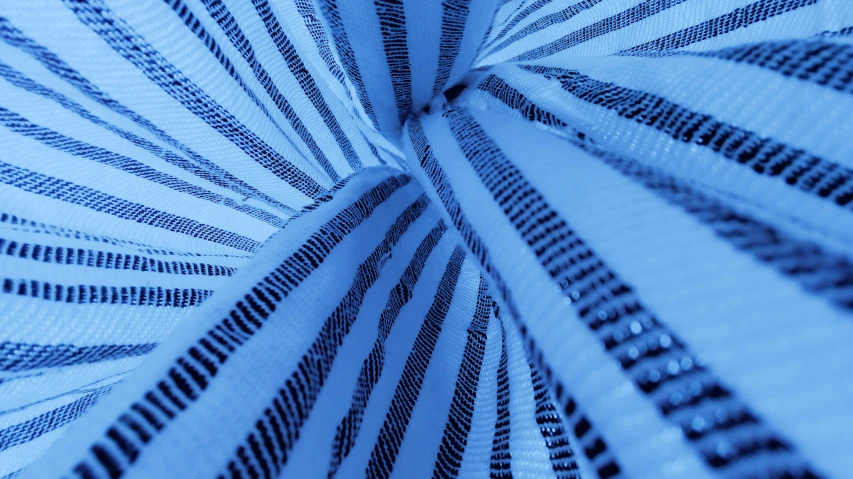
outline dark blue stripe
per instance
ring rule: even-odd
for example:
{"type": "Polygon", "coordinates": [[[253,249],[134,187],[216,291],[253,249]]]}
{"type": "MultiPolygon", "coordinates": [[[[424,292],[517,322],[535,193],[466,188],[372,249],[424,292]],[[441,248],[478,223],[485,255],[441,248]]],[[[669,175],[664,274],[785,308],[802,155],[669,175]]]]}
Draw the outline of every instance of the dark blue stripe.
{"type": "Polygon", "coordinates": [[[553,114],[540,108],[528,100],[521,92],[514,88],[496,75],[490,74],[480,81],[477,86],[477,89],[488,93],[519,113],[523,117],[528,120],[537,122],[549,126],[557,128],[563,128],[567,127],[567,123],[557,117],[553,114]]]}
{"type": "Polygon", "coordinates": [[[290,185],[310,198],[323,194],[325,189],[302,171],[294,166],[210,97],[170,63],[100,0],[62,0],[83,24],[87,26],[120,55],[135,66],[166,93],[240,149],[250,158],[290,185]]]}
{"type": "Polygon", "coordinates": [[[442,18],[437,71],[433,89],[433,96],[438,95],[443,89],[449,77],[460,50],[469,14],[469,7],[471,0],[443,0],[442,5],[442,18]]]}
{"type": "Polygon", "coordinates": [[[407,41],[407,34],[406,19],[403,4],[400,0],[375,0],[374,3],[380,24],[386,58],[391,78],[392,86],[398,110],[398,120],[401,125],[405,123],[412,109],[412,80],[407,41]]]}
{"type": "Polygon", "coordinates": [[[522,66],[526,70],[559,82],[562,89],[581,100],[614,112],[620,116],[639,124],[653,128],[681,142],[707,148],[723,157],[749,169],[756,174],[778,178],[790,186],[835,204],[849,211],[853,210],[853,169],[823,159],[805,151],[759,135],[754,132],[718,121],[709,115],[693,111],[659,96],[591,78],[576,71],[555,68],[532,66],[522,66]]]}
{"type": "MultiPolygon", "coordinates": [[[[249,454],[260,467],[264,477],[278,476],[288,461],[288,455],[299,437],[302,428],[309,417],[332,368],[339,349],[357,319],[366,294],[378,279],[384,264],[382,258],[389,254],[402,236],[426,209],[429,203],[423,194],[405,210],[390,227],[382,241],[359,266],[350,288],[324,323],[314,342],[303,355],[299,363],[270,402],[243,444],[237,448],[237,454],[229,460],[225,468],[229,471],[238,470],[241,465],[253,475],[254,466],[249,458],[249,454]],[[280,442],[274,444],[268,439],[270,429],[280,442]],[[258,438],[262,438],[265,450],[271,461],[264,456],[258,438]],[[264,418],[269,419],[269,424],[265,423],[264,418]]],[[[240,477],[232,473],[231,478],[240,477]]]]}
{"type": "MultiPolygon", "coordinates": [[[[312,0],[295,0],[295,5],[311,35],[329,71],[343,87],[348,99],[352,101],[352,95],[345,81],[344,74],[333,54],[329,45],[328,34],[316,11],[312,0]]],[[[346,48],[350,48],[349,54],[353,55],[345,32],[341,24],[339,28],[332,24],[331,28],[334,42],[342,63],[357,91],[358,98],[372,123],[374,129],[378,129],[375,119],[375,115],[366,94],[357,65],[347,66],[347,59],[344,55],[346,48]],[[344,41],[346,45],[336,45],[340,41],[344,41]]],[[[339,23],[340,19],[334,0],[329,7],[329,0],[318,0],[320,8],[327,10],[326,15],[327,21],[331,24],[336,16],[339,23]]],[[[359,134],[362,138],[379,164],[384,165],[387,163],[379,156],[376,148],[360,129],[359,134]]],[[[361,118],[357,108],[353,108],[351,115],[361,118]]]]}
{"type": "MultiPolygon", "coordinates": [[[[293,211],[290,207],[282,204],[257,190],[174,139],[147,119],[129,109],[103,92],[90,82],[81,74],[72,68],[55,54],[27,37],[6,19],[0,16],[0,39],[30,55],[47,69],[97,103],[131,120],[145,129],[162,141],[182,152],[201,166],[196,174],[218,185],[257,199],[289,213],[293,211]]],[[[41,94],[39,90],[32,90],[41,94]]],[[[61,103],[67,108],[66,103],[61,103]]]]}
{"type": "MultiPolygon", "coordinates": [[[[503,21],[498,24],[502,25],[506,25],[508,21],[511,21],[510,18],[517,14],[521,10],[526,6],[528,0],[521,0],[517,6],[513,11],[509,13],[503,21]]],[[[501,0],[500,4],[497,9],[498,11],[504,7],[513,0],[501,0]]],[[[540,0],[532,0],[535,2],[540,0]]]]}
{"type": "MultiPolygon", "coordinates": [[[[749,254],[757,261],[767,264],[798,283],[803,289],[823,295],[837,306],[848,310],[853,309],[853,261],[848,257],[829,252],[817,244],[796,239],[768,224],[739,212],[725,203],[708,196],[686,182],[655,168],[644,165],[634,160],[612,154],[593,144],[585,134],[576,132],[568,141],[599,159],[629,178],[639,183],[711,228],[717,236],[726,240],[734,247],[749,254]]],[[[487,92],[528,119],[561,129],[567,126],[565,122],[539,107],[498,77],[490,75],[478,84],[478,89],[487,92]]]]}
{"type": "MultiPolygon", "coordinates": [[[[536,407],[536,421],[539,426],[541,435],[549,452],[549,456],[556,479],[580,479],[580,473],[567,434],[568,428],[553,402],[549,389],[535,365],[530,361],[531,379],[536,407]]],[[[587,452],[594,455],[597,444],[593,443],[593,447],[587,447],[587,452]]],[[[603,443],[599,447],[603,447],[603,443]]]]}
{"type": "Polygon", "coordinates": [[[719,201],[712,199],[678,178],[633,160],[610,154],[590,144],[577,142],[579,147],[590,153],[627,177],[643,185],[667,201],[683,210],[711,228],[716,235],[726,240],[736,248],[749,254],[757,261],[764,263],[775,269],[781,274],[797,282],[804,290],[821,295],[838,307],[853,312],[853,262],[849,257],[832,253],[813,243],[797,240],[780,230],[739,212],[719,201]]]}
{"type": "MultiPolygon", "coordinates": [[[[272,117],[266,107],[252,90],[243,81],[234,65],[217,44],[214,38],[205,29],[183,0],[163,0],[175,11],[185,24],[208,48],[226,72],[238,83],[248,96],[264,113],[282,134],[289,139],[289,137],[272,117]]],[[[325,155],[316,144],[312,136],[300,119],[293,111],[286,99],[280,97],[277,102],[271,91],[270,83],[260,82],[272,98],[293,129],[310,150],[314,158],[333,182],[339,181],[340,177],[325,155]]],[[[231,16],[224,5],[217,1],[211,2],[207,0],[206,5],[216,4],[227,15],[231,16]]],[[[244,51],[238,48],[244,58],[248,60],[247,56],[253,59],[253,54],[252,50],[244,51]]],[[[226,31],[230,41],[234,44],[234,38],[226,31]]],[[[257,74],[253,66],[253,73],[257,74]]],[[[207,7],[209,13],[211,7],[207,7]]],[[[272,89],[278,90],[272,85],[272,89]]]]}
{"type": "Polygon", "coordinates": [[[514,44],[518,44],[522,39],[542,30],[568,21],[576,15],[600,3],[603,0],[585,0],[570,6],[560,11],[545,16],[536,20],[523,28],[490,50],[485,56],[489,56],[514,44]]]}
{"type": "Polygon", "coordinates": [[[245,84],[237,70],[225,53],[221,49],[214,38],[206,30],[199,20],[182,0],[164,0],[180,18],[184,24],[203,44],[208,50],[217,60],[223,68],[235,81],[246,94],[251,101],[255,104],[281,133],[286,136],[286,134],[281,128],[277,121],[273,119],[265,105],[260,100],[251,88],[245,84]]]}
{"type": "Polygon", "coordinates": [[[193,288],[165,288],[157,286],[120,286],[94,285],[64,285],[34,280],[6,278],[2,280],[2,293],[72,304],[104,304],[142,306],[173,307],[181,308],[198,306],[213,293],[213,291],[193,288]]]}
{"type": "MultiPolygon", "coordinates": [[[[273,118],[268,110],[254,92],[243,80],[230,60],[218,45],[216,41],[203,26],[199,20],[192,12],[183,0],[164,0],[181,19],[186,27],[192,31],[214,56],[223,68],[237,83],[250,99],[264,114],[283,136],[289,138],[277,121],[273,118]]],[[[315,158],[333,182],[339,181],[339,176],[322,152],[318,155],[312,150],[315,154],[315,158]]],[[[295,128],[298,125],[291,121],[291,125],[295,128]]]]}
{"type": "Polygon", "coordinates": [[[818,35],[826,37],[842,37],[853,36],[853,26],[848,26],[838,30],[822,32],[818,35]]]}
{"type": "Polygon", "coordinates": [[[135,176],[167,187],[175,191],[208,201],[214,204],[220,204],[281,228],[285,221],[257,208],[248,208],[231,199],[212,192],[160,171],[134,159],[77,140],[31,122],[13,111],[0,107],[0,124],[17,133],[57,150],[82,158],[110,166],[135,176]]]}
{"type": "Polygon", "coordinates": [[[24,422],[0,430],[0,451],[32,441],[42,436],[74,421],[96,403],[99,398],[111,390],[112,384],[98,389],[91,393],[63,406],[42,414],[24,422]]]}
{"type": "Polygon", "coordinates": [[[168,213],[137,203],[118,198],[90,188],[28,170],[0,161],[0,183],[12,186],[27,192],[77,205],[118,218],[156,227],[249,252],[254,252],[260,247],[261,243],[233,232],[207,225],[191,219],[168,213]]]}
{"type": "Polygon", "coordinates": [[[552,0],[534,0],[531,4],[525,7],[525,2],[523,1],[519,4],[518,8],[507,17],[507,21],[503,23],[503,27],[499,33],[485,46],[489,48],[496,43],[523,20],[543,7],[552,3],[552,0]]]}
{"type": "Polygon", "coordinates": [[[304,24],[312,38],[330,74],[333,76],[349,95],[349,90],[346,86],[343,73],[340,68],[331,51],[326,31],[316,12],[312,0],[294,0],[294,4],[302,19],[304,24]]]}
{"type": "MultiPolygon", "coordinates": [[[[212,183],[239,193],[241,189],[235,189],[232,184],[215,175],[167,149],[158,146],[132,133],[114,126],[91,113],[77,103],[62,94],[41,85],[5,64],[0,63],[0,75],[13,85],[56,102],[61,106],[87,120],[108,130],[122,138],[175,166],[212,183]]],[[[269,223],[278,226],[282,223],[282,219],[264,210],[246,205],[234,204],[233,208],[269,223]]],[[[265,195],[257,193],[258,197],[268,204],[289,213],[294,212],[291,208],[265,195]]],[[[233,203],[229,198],[222,198],[233,203]]]]}
{"type": "Polygon", "coordinates": [[[413,409],[420,393],[424,378],[445,319],[450,308],[466,254],[461,247],[457,247],[452,254],[440,283],[433,302],[422,324],[405,364],[401,379],[398,384],[384,422],[378,435],[364,476],[376,479],[386,479],[391,475],[400,446],[403,441],[413,409]]]}
{"type": "MultiPolygon", "coordinates": [[[[146,244],[104,236],[94,235],[88,233],[22,218],[0,211],[0,225],[9,225],[8,229],[15,231],[20,231],[45,234],[71,239],[103,243],[133,249],[147,254],[188,257],[211,257],[234,258],[242,260],[249,259],[250,256],[223,254],[204,254],[195,252],[181,251],[156,247],[146,244]]],[[[215,266],[219,268],[227,268],[223,266],[215,266]]]]}
{"type": "Polygon", "coordinates": [[[467,330],[466,344],[456,380],[454,393],[432,475],[433,479],[440,479],[450,477],[458,477],[470,430],[481,376],[483,359],[486,351],[487,331],[491,314],[492,299],[488,293],[488,285],[485,279],[481,276],[474,316],[467,330]]]}
{"type": "Polygon", "coordinates": [[[319,88],[291,42],[285,34],[275,15],[266,0],[252,0],[258,14],[261,18],[271,39],[276,45],[280,53],[308,99],[309,99],[333,135],[349,165],[356,171],[362,169],[363,165],[349,140],[323,97],[319,88]]]}
{"type": "MultiPolygon", "coordinates": [[[[420,122],[419,115],[414,115],[408,123],[409,137],[421,167],[426,175],[426,179],[435,191],[441,201],[448,216],[468,248],[492,280],[491,286],[497,290],[513,317],[520,321],[522,317],[514,303],[511,293],[499,272],[492,262],[490,253],[476,231],[468,221],[443,170],[437,161],[420,122]]],[[[589,450],[594,451],[594,455],[586,454],[601,479],[610,479],[620,476],[621,468],[600,434],[567,389],[551,371],[551,369],[533,337],[529,335],[524,324],[520,324],[519,330],[525,341],[525,347],[539,369],[545,372],[547,380],[552,384],[556,397],[562,406],[566,417],[574,421],[576,430],[578,424],[583,424],[583,434],[576,435],[581,445],[595,443],[600,446],[589,450]]]]}
{"type": "Polygon", "coordinates": [[[364,136],[366,143],[367,143],[369,148],[374,156],[381,165],[387,165],[387,162],[383,159],[381,157],[377,148],[365,137],[364,136]]]}
{"type": "Polygon", "coordinates": [[[645,52],[657,52],[677,49],[731,32],[784,14],[800,8],[817,4],[819,0],[760,0],[752,4],[738,8],[726,14],[634,47],[620,53],[627,54],[645,52]]]}
{"type": "Polygon", "coordinates": [[[352,397],[350,407],[338,426],[333,440],[328,477],[334,477],[341,463],[349,454],[354,446],[362,425],[364,413],[375,386],[381,378],[386,354],[385,343],[402,309],[413,297],[415,288],[428,258],[447,229],[441,220],[420,243],[410,263],[401,276],[400,280],[390,293],[386,305],[379,318],[377,338],[372,349],[362,364],[352,397]]]}
{"type": "Polygon", "coordinates": [[[626,27],[644,20],[672,7],[682,3],[687,0],[646,0],[636,6],[583,28],[572,32],[550,43],[534,48],[512,58],[509,62],[518,62],[534,60],[548,56],[570,48],[595,38],[626,27]]]}
{"type": "Polygon", "coordinates": [[[692,56],[718,59],[751,65],[778,73],[783,76],[827,87],[843,93],[853,94],[853,46],[842,43],[835,43],[819,39],[800,39],[796,40],[771,41],[742,45],[713,51],[640,52],[631,52],[630,55],[657,56],[692,56]]]}
{"type": "Polygon", "coordinates": [[[355,87],[358,99],[375,131],[379,129],[376,115],[366,89],[351,45],[344,25],[337,7],[337,0],[319,0],[322,11],[329,25],[336,50],[349,79],[355,87]]]}
{"type": "Polygon", "coordinates": [[[452,134],[485,187],[494,195],[495,204],[530,248],[544,270],[561,290],[579,318],[599,339],[612,358],[620,364],[625,373],[659,410],[663,418],[680,428],[698,456],[710,467],[718,470],[736,465],[750,469],[759,469],[769,474],[816,477],[810,465],[775,431],[761,420],[696,357],[687,344],[665,325],[643,304],[635,291],[595,253],[535,188],[466,110],[454,107],[446,113],[452,134]]]}
{"type": "Polygon", "coordinates": [[[493,265],[490,253],[477,232],[467,219],[456,198],[452,186],[438,162],[424,133],[419,115],[414,115],[407,124],[410,140],[417,155],[420,166],[441,201],[450,220],[473,255],[492,277],[492,284],[503,296],[508,297],[511,293],[493,265]]]}
{"type": "Polygon", "coordinates": [[[17,241],[0,238],[0,254],[18,258],[29,259],[45,263],[59,265],[72,265],[107,269],[184,275],[221,276],[232,276],[237,268],[202,263],[171,261],[164,261],[137,255],[109,252],[78,248],[58,246],[48,246],[17,241]]]}
{"type": "Polygon", "coordinates": [[[155,343],[133,344],[105,344],[89,346],[76,346],[72,344],[52,344],[48,345],[5,341],[0,343],[0,371],[19,372],[42,368],[51,368],[95,363],[145,355],[151,352],[158,345],[155,343]]]}
{"type": "MultiPolygon", "coordinates": [[[[172,421],[198,399],[217,375],[221,366],[227,362],[230,356],[262,328],[279,303],[296,290],[309,275],[313,273],[333,250],[338,245],[394,193],[412,180],[407,174],[388,178],[364,193],[322,226],[297,250],[240,298],[227,315],[208,331],[182,356],[176,359],[169,371],[152,389],[144,393],[112,426],[117,427],[129,417],[139,417],[144,420],[147,440],[140,439],[135,445],[138,451],[134,457],[125,459],[132,464],[144,450],[144,446],[165,427],[164,423],[172,421]]],[[[115,459],[108,454],[101,443],[96,443],[91,449],[99,448],[101,453],[82,459],[72,470],[80,477],[88,477],[96,471],[111,471],[118,479],[125,471],[115,468],[115,459]]],[[[106,436],[101,440],[115,442],[114,438],[106,436]]]]}
{"type": "Polygon", "coordinates": [[[497,414],[495,419],[492,449],[490,459],[490,479],[512,479],[511,464],[512,459],[510,447],[511,419],[509,406],[511,398],[508,371],[508,354],[506,342],[506,330],[501,319],[501,351],[496,378],[497,384],[496,407],[497,414]]]}

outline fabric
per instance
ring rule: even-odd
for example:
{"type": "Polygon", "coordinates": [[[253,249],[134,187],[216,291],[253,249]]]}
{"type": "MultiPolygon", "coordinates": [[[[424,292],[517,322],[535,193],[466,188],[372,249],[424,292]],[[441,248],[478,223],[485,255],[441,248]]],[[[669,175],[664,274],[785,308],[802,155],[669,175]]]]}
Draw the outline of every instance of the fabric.
{"type": "Polygon", "coordinates": [[[32,0],[0,4],[0,478],[313,477],[801,478],[850,477],[853,427],[853,4],[845,0],[32,0]]]}

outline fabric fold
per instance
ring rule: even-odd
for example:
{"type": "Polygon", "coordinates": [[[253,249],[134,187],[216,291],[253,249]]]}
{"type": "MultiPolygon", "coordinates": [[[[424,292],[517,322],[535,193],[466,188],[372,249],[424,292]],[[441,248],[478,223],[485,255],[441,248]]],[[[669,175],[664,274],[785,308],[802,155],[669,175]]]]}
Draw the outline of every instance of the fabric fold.
{"type": "Polygon", "coordinates": [[[853,442],[853,377],[850,372],[853,301],[853,11],[845,0],[352,0],[38,0],[0,4],[0,474],[0,478],[284,477],[845,478],[852,464],[844,448],[853,442]]]}

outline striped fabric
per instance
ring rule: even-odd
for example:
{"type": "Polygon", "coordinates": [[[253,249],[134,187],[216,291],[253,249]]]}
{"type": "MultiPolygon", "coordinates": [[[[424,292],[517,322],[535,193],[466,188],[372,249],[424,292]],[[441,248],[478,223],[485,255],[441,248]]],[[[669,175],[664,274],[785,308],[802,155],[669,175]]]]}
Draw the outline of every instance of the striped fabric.
{"type": "Polygon", "coordinates": [[[853,3],[839,0],[6,0],[0,8],[0,478],[447,478],[845,478],[853,468],[853,299],[853,3]]]}

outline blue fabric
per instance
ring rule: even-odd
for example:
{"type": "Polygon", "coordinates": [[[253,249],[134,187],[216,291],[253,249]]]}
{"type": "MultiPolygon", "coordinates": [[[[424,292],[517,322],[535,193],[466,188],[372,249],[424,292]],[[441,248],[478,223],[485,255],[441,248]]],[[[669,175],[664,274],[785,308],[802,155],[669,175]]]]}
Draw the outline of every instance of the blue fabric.
{"type": "Polygon", "coordinates": [[[853,438],[853,136],[853,9],[847,0],[35,0],[0,4],[0,478],[286,477],[829,478],[850,476],[853,438]]]}

